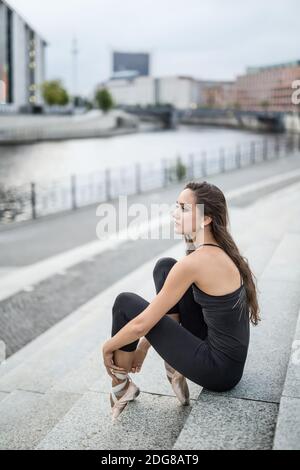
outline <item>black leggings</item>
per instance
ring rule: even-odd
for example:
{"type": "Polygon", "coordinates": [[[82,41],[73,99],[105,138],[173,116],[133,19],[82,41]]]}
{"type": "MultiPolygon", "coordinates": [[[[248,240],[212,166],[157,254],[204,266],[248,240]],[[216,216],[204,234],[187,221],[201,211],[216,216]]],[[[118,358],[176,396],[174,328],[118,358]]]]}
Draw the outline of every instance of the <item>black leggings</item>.
{"type": "MultiPolygon", "coordinates": [[[[233,370],[235,366],[230,360],[230,364],[225,363],[212,354],[205,340],[207,336],[207,326],[204,320],[201,305],[195,302],[191,285],[176,305],[171,308],[148,332],[145,337],[161,357],[176,370],[192,381],[201,386],[214,391],[224,391],[233,387],[240,379],[243,370],[233,370]],[[179,313],[179,323],[167,314],[179,313]]],[[[150,303],[134,292],[122,292],[116,298],[112,310],[112,326],[111,335],[113,336],[130,321],[141,313],[150,303]]],[[[156,290],[157,294],[161,289],[170,270],[177,260],[169,257],[159,258],[155,265],[153,275],[156,290]]],[[[138,345],[139,339],[119,349],[125,351],[134,351],[138,345]]]]}

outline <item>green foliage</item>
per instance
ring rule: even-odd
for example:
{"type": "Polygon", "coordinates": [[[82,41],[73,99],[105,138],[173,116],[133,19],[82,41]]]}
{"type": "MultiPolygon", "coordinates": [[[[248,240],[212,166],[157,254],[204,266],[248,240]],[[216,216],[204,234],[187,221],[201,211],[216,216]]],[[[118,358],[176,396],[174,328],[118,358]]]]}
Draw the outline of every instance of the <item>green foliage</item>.
{"type": "Polygon", "coordinates": [[[69,103],[69,96],[66,90],[63,86],[61,80],[53,80],[51,81],[46,81],[42,83],[41,88],[43,97],[45,101],[48,105],[65,105],[69,103]]]}
{"type": "Polygon", "coordinates": [[[186,167],[182,162],[180,156],[178,156],[176,160],[176,164],[168,167],[166,170],[167,176],[167,180],[170,182],[179,181],[183,180],[186,176],[187,172],[187,168],[186,167]]]}
{"type": "Polygon", "coordinates": [[[187,171],[186,167],[182,162],[180,158],[180,157],[177,158],[176,169],[176,174],[177,178],[179,181],[183,180],[186,176],[187,171]]]}
{"type": "Polygon", "coordinates": [[[102,111],[106,112],[110,110],[114,105],[114,102],[112,97],[110,93],[106,88],[102,88],[96,92],[95,98],[97,105],[102,111]]]}

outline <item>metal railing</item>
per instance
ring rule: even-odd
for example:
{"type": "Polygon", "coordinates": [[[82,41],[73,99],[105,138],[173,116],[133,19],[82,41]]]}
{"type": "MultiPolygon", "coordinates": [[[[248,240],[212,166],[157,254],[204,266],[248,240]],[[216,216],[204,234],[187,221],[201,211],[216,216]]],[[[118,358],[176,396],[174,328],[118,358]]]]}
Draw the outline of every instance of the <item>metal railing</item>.
{"type": "Polygon", "coordinates": [[[62,178],[46,183],[32,182],[21,186],[9,187],[0,187],[0,224],[33,219],[68,210],[75,210],[81,207],[112,200],[121,195],[133,195],[165,187],[171,184],[187,180],[197,179],[238,169],[276,158],[284,158],[300,150],[300,135],[293,134],[289,136],[281,136],[239,144],[232,148],[220,148],[177,156],[173,158],[150,162],[132,164],[116,168],[108,168],[103,170],[81,175],[72,175],[68,178],[62,178]]]}

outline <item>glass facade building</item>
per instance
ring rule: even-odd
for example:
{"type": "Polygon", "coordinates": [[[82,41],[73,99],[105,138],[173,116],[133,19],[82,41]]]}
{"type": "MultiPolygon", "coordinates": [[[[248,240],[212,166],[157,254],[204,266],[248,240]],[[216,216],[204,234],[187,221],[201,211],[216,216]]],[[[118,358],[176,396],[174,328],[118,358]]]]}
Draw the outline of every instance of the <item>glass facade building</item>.
{"type": "Polygon", "coordinates": [[[7,103],[12,103],[13,99],[12,93],[13,91],[13,82],[12,84],[13,77],[12,54],[12,13],[10,9],[0,0],[0,74],[2,97],[2,102],[7,103]]]}
{"type": "Polygon", "coordinates": [[[118,72],[129,71],[134,71],[139,76],[149,76],[150,60],[149,54],[145,53],[137,53],[117,52],[113,52],[113,71],[112,69],[113,74],[118,72]]]}
{"type": "Polygon", "coordinates": [[[34,106],[43,104],[42,94],[39,85],[45,80],[45,48],[48,44],[42,38],[8,3],[6,0],[0,0],[0,101],[1,105],[0,112],[8,107],[16,111],[22,108],[30,108],[34,106]]]}

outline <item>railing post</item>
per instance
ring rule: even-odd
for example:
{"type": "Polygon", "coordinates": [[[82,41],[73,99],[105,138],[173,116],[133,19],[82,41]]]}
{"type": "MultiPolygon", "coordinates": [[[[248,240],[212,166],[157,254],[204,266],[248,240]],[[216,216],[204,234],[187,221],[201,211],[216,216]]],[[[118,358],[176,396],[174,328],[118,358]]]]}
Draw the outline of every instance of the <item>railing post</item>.
{"type": "Polygon", "coordinates": [[[264,139],[263,144],[263,160],[267,160],[268,158],[268,144],[267,139],[264,139]]]}
{"type": "Polygon", "coordinates": [[[295,153],[297,149],[296,136],[297,135],[293,133],[293,153],[295,153]]]}
{"type": "Polygon", "coordinates": [[[287,135],[285,138],[285,150],[286,156],[288,155],[289,151],[289,140],[287,135]]]}
{"type": "Polygon", "coordinates": [[[141,192],[141,170],[140,163],[136,163],[135,168],[136,186],[136,194],[140,194],[141,192]]]}
{"type": "Polygon", "coordinates": [[[250,161],[251,159],[251,164],[255,164],[256,156],[255,150],[256,152],[256,146],[255,142],[252,141],[251,144],[251,148],[250,153],[251,151],[250,156],[251,154],[250,161]]]}
{"type": "Polygon", "coordinates": [[[31,203],[32,219],[36,219],[37,218],[36,205],[36,187],[35,183],[31,183],[31,203]]]}
{"type": "Polygon", "coordinates": [[[240,168],[241,166],[241,151],[239,143],[236,148],[236,168],[240,168]]]}
{"type": "Polygon", "coordinates": [[[275,143],[275,153],[277,158],[279,157],[280,149],[280,145],[278,136],[276,136],[275,143]]]}
{"type": "Polygon", "coordinates": [[[76,210],[77,209],[77,205],[76,182],[76,175],[72,174],[71,177],[71,198],[72,210],[76,210]]]}
{"type": "Polygon", "coordinates": [[[105,187],[106,201],[111,200],[111,171],[108,167],[105,171],[105,187]]]}
{"type": "Polygon", "coordinates": [[[287,143],[288,151],[291,152],[292,148],[292,144],[291,135],[289,135],[287,139],[287,143]]]}
{"type": "Polygon", "coordinates": [[[194,156],[195,155],[191,154],[189,156],[189,178],[192,179],[194,178],[194,156]]]}
{"type": "Polygon", "coordinates": [[[224,148],[220,148],[219,153],[219,157],[220,161],[219,168],[221,169],[221,173],[224,173],[225,171],[225,153],[224,148]]]}

